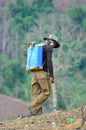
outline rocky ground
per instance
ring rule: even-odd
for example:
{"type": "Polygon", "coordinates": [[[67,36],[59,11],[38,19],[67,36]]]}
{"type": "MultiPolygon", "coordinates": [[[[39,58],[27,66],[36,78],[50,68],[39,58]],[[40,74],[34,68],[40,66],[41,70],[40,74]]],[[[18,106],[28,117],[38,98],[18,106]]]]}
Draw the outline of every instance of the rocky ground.
{"type": "Polygon", "coordinates": [[[43,114],[38,116],[26,117],[22,118],[20,117],[16,118],[12,118],[8,120],[2,121],[0,123],[0,130],[86,130],[86,106],[81,106],[81,107],[68,111],[56,110],[58,111],[47,113],[48,114],[43,114]]]}

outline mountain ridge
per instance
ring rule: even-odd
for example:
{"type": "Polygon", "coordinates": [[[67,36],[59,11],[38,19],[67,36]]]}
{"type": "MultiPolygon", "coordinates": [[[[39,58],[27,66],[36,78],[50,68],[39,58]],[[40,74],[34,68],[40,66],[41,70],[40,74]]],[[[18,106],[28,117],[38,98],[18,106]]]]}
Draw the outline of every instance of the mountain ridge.
{"type": "Polygon", "coordinates": [[[57,0],[53,0],[54,5],[57,10],[60,10],[64,12],[64,10],[65,12],[67,8],[75,7],[78,6],[82,6],[86,5],[86,0],[71,0],[73,1],[69,0],[59,0],[61,1],[57,0]]]}
{"type": "MultiPolygon", "coordinates": [[[[86,0],[71,0],[73,1],[69,0],[59,0],[61,1],[57,0],[53,0],[53,3],[56,9],[58,10],[65,11],[67,8],[72,7],[78,6],[82,6],[86,5],[86,0]]],[[[8,4],[10,4],[8,3],[13,1],[11,0],[0,0],[0,7],[2,7],[8,4]]],[[[28,2],[34,1],[32,0],[28,0],[28,2]]],[[[12,0],[14,1],[16,0],[12,0]]]]}

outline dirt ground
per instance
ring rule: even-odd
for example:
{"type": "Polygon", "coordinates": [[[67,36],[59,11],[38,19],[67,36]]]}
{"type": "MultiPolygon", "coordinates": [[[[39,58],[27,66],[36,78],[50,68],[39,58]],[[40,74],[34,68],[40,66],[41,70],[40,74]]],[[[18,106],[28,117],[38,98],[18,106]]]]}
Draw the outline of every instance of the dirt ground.
{"type": "Polygon", "coordinates": [[[49,113],[40,115],[38,116],[26,117],[22,118],[20,117],[4,121],[1,121],[0,124],[0,130],[86,130],[86,106],[81,106],[81,107],[68,111],[66,111],[58,110],[54,112],[54,111],[49,113]]]}

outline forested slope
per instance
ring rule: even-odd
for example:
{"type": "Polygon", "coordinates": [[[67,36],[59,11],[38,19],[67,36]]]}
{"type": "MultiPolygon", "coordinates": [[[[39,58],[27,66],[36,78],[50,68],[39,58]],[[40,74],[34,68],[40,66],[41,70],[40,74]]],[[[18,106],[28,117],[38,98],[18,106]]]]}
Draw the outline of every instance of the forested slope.
{"type": "MultiPolygon", "coordinates": [[[[33,0],[33,2],[29,2],[28,0],[22,1],[20,0],[6,1],[2,0],[4,1],[0,1],[0,57],[0,93],[2,94],[6,94],[10,96],[15,97],[22,99],[26,101],[30,101],[30,91],[31,75],[33,74],[25,72],[26,60],[26,53],[29,42],[35,41],[38,42],[44,42],[43,37],[47,36],[50,34],[56,34],[61,45],[61,46],[58,50],[54,50],[53,58],[53,62],[56,82],[57,92],[57,108],[66,109],[71,109],[71,108],[80,106],[86,104],[86,99],[85,101],[86,93],[86,11],[85,7],[77,7],[71,8],[63,12],[58,9],[58,10],[54,7],[53,2],[54,1],[44,0],[45,1],[41,2],[38,0],[33,0]]],[[[45,104],[45,106],[52,110],[52,105],[51,96],[45,104]]]]}

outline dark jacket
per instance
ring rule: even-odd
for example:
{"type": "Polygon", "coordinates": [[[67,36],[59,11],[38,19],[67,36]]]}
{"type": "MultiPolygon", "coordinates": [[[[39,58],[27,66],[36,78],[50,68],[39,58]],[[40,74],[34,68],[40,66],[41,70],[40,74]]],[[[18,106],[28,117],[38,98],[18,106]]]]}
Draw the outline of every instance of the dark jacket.
{"type": "Polygon", "coordinates": [[[44,48],[43,57],[43,71],[49,72],[50,77],[54,77],[53,70],[52,57],[53,47],[49,45],[44,45],[43,48],[44,48]]]}

